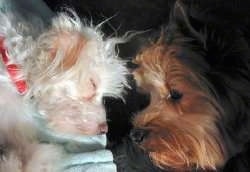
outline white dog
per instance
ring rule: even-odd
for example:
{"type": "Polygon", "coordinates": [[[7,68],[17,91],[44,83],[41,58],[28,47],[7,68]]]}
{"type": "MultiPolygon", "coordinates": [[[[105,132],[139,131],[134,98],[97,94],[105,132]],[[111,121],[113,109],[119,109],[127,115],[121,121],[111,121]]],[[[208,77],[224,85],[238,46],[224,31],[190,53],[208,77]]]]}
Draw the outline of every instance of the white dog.
{"type": "Polygon", "coordinates": [[[60,134],[77,135],[88,135],[105,134],[108,130],[106,119],[106,113],[102,101],[103,96],[111,96],[121,98],[124,89],[127,85],[126,76],[128,72],[125,66],[125,62],[119,59],[116,54],[115,47],[122,39],[114,38],[105,39],[99,29],[100,26],[93,27],[90,23],[89,25],[83,24],[74,12],[69,14],[61,13],[52,20],[51,26],[47,28],[43,27],[41,22],[35,22],[29,23],[17,15],[0,13],[0,97],[0,172],[53,172],[58,170],[56,164],[62,157],[66,156],[64,150],[60,146],[49,144],[42,144],[38,142],[37,135],[37,127],[43,127],[49,130],[60,134]]]}

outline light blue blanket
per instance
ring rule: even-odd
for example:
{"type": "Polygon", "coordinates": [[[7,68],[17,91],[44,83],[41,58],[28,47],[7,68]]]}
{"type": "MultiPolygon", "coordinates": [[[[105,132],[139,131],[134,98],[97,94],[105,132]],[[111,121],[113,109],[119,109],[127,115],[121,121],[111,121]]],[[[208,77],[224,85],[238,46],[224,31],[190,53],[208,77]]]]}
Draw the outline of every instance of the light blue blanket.
{"type": "Polygon", "coordinates": [[[113,156],[111,151],[105,149],[107,142],[106,135],[90,136],[83,136],[61,135],[53,132],[42,127],[38,127],[43,129],[40,134],[40,138],[41,142],[45,142],[47,143],[63,145],[65,150],[69,154],[60,162],[60,168],[64,169],[64,172],[116,172],[116,166],[113,162],[113,156]]]}
{"type": "MultiPolygon", "coordinates": [[[[62,160],[61,165],[65,168],[63,168],[65,172],[116,172],[116,166],[113,162],[113,156],[110,151],[105,149],[107,139],[106,135],[92,136],[74,136],[58,135],[42,128],[41,137],[41,141],[53,144],[58,144],[63,145],[65,149],[70,154],[66,158],[62,160]]],[[[29,15],[34,14],[49,24],[50,19],[54,14],[46,5],[42,0],[0,0],[0,11],[12,11],[20,13],[25,15],[29,15]]]]}

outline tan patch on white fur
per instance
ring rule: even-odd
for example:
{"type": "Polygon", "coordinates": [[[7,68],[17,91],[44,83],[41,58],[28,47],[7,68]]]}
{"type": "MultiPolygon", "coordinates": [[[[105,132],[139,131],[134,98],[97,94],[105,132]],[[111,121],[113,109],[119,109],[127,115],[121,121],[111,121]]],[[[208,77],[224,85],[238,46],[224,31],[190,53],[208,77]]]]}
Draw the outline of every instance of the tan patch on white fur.
{"type": "Polygon", "coordinates": [[[67,70],[68,69],[75,65],[80,55],[84,49],[84,45],[86,44],[86,41],[84,37],[80,33],[74,32],[76,33],[69,32],[65,32],[61,31],[63,32],[58,33],[57,32],[58,36],[54,38],[53,44],[51,50],[51,56],[52,60],[57,54],[57,52],[64,51],[64,55],[65,57],[61,63],[60,67],[63,69],[67,70]]]}

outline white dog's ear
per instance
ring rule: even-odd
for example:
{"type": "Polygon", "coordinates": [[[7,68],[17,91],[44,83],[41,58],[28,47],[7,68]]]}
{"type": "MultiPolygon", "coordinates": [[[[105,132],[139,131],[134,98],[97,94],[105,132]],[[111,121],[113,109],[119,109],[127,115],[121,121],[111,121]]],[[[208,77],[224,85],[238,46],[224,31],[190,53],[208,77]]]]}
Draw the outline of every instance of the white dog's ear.
{"type": "Polygon", "coordinates": [[[51,60],[59,60],[60,62],[60,67],[63,67],[64,69],[68,69],[74,65],[77,61],[80,56],[81,52],[85,45],[87,41],[86,40],[83,36],[78,33],[74,32],[62,32],[64,31],[56,33],[59,34],[53,38],[52,44],[49,50],[51,60]]]}
{"type": "Polygon", "coordinates": [[[59,13],[58,16],[52,19],[52,25],[49,32],[46,36],[44,37],[48,39],[43,39],[43,42],[46,42],[45,47],[47,45],[49,56],[49,60],[60,63],[60,68],[63,67],[64,69],[68,69],[74,65],[78,59],[83,48],[87,41],[87,40],[81,32],[83,27],[83,26],[79,18],[74,11],[68,9],[65,13],[59,13]]]}

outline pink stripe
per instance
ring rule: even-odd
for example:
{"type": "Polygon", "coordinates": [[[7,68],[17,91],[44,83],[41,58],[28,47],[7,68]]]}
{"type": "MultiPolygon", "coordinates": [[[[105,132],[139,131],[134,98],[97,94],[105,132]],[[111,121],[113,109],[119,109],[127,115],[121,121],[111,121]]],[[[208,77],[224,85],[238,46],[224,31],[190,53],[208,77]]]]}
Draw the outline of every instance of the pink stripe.
{"type": "Polygon", "coordinates": [[[20,67],[16,64],[8,64],[9,62],[9,58],[7,50],[4,46],[4,38],[2,37],[0,37],[0,53],[2,56],[3,63],[5,64],[6,68],[7,71],[11,80],[12,80],[16,87],[18,92],[23,95],[24,94],[26,93],[28,86],[27,88],[27,84],[25,80],[17,80],[20,71],[20,67]]]}

